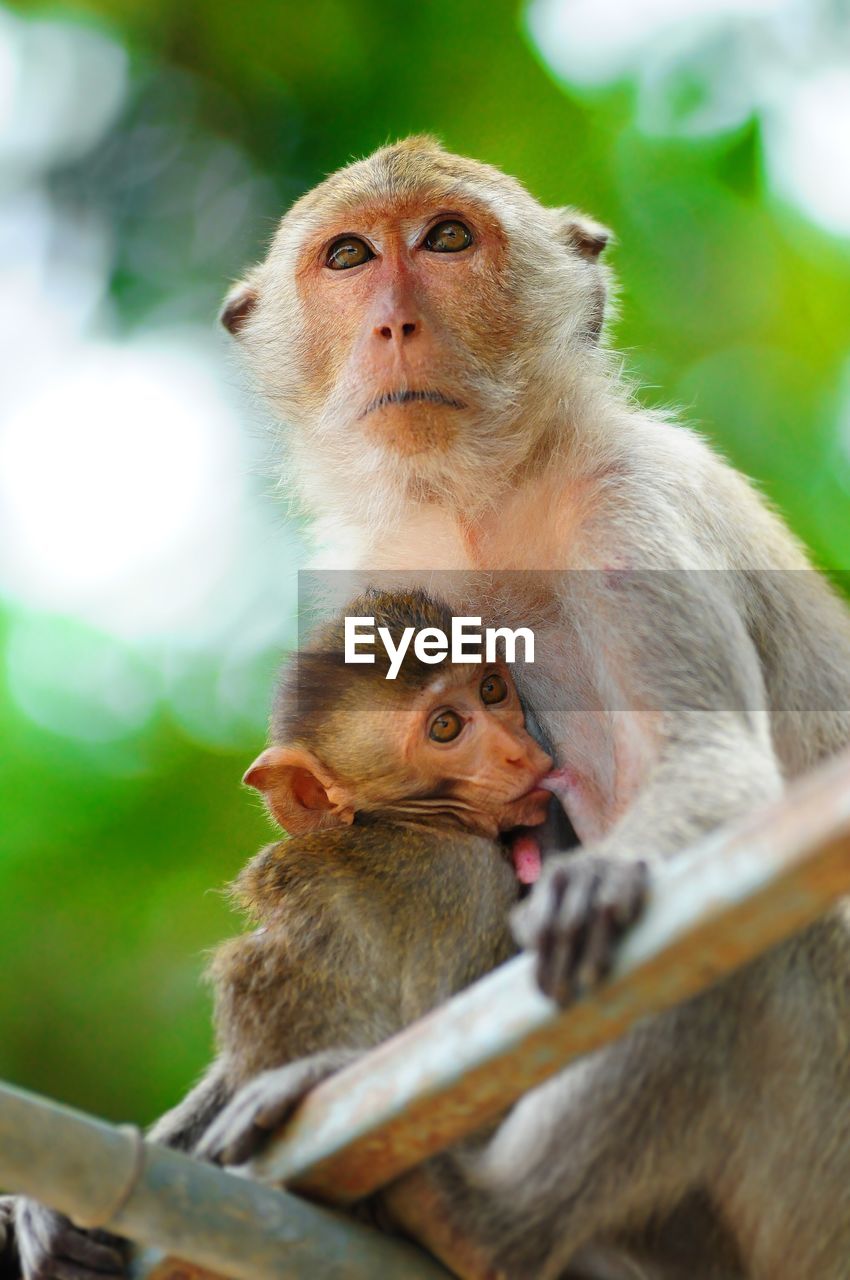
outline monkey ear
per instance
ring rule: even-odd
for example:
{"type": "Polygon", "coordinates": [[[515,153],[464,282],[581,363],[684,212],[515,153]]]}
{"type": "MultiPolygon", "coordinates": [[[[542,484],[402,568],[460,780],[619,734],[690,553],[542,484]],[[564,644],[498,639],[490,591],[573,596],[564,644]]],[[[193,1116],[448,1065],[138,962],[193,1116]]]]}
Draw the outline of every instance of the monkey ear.
{"type": "Polygon", "coordinates": [[[246,280],[235,284],[226,295],[219,317],[221,323],[234,337],[238,334],[255,309],[258,299],[258,293],[254,285],[250,281],[246,280]]]}
{"type": "Polygon", "coordinates": [[[559,240],[588,260],[595,261],[613,238],[613,233],[603,225],[571,208],[567,207],[555,211],[557,219],[559,240]]]}
{"type": "Polygon", "coordinates": [[[354,806],[346,790],[312,753],[303,748],[274,746],[262,752],[244,775],[243,782],[261,792],[272,816],[292,836],[307,834],[317,830],[352,824],[354,816],[354,806]]]}

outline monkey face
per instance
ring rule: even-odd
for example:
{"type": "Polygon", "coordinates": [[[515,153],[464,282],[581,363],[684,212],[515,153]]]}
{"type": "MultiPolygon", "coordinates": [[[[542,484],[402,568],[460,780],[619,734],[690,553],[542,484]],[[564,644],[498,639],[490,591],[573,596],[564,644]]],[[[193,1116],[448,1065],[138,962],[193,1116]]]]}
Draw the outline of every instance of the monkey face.
{"type": "Polygon", "coordinates": [[[384,491],[404,492],[436,501],[466,501],[522,463],[551,424],[564,381],[553,378],[552,352],[563,358],[599,330],[601,278],[596,258],[607,237],[602,229],[570,212],[542,208],[517,182],[488,166],[447,154],[431,139],[409,139],[336,173],[296,204],[282,223],[267,260],[229,297],[222,318],[240,338],[263,385],[281,416],[295,427],[301,472],[321,471],[326,492],[330,475],[366,480],[368,492],[380,473],[384,491]],[[519,409],[532,385],[540,410],[517,428],[519,409]],[[549,386],[554,404],[545,404],[549,386]]]}
{"type": "Polygon", "coordinates": [[[408,767],[438,800],[457,807],[466,826],[490,835],[519,826],[535,826],[546,820],[549,792],[540,784],[553,767],[552,760],[526,730],[523,710],[511,676],[506,666],[499,664],[459,677],[458,667],[430,685],[412,715],[402,750],[408,767]]]}
{"type": "Polygon", "coordinates": [[[267,748],[246,773],[245,782],[263,792],[274,817],[292,835],[352,823],[360,813],[437,825],[447,822],[489,837],[516,827],[537,825],[546,820],[551,791],[540,785],[552,769],[552,760],[527,732],[519,698],[508,669],[499,663],[481,668],[476,665],[471,676],[468,667],[455,666],[414,692],[405,687],[367,681],[322,722],[303,728],[302,741],[267,748]]]}
{"type": "Polygon", "coordinates": [[[367,456],[375,467],[432,482],[453,469],[472,443],[496,438],[496,423],[505,418],[507,365],[511,361],[512,327],[508,319],[515,311],[503,230],[481,201],[468,197],[448,206],[446,190],[432,186],[406,199],[361,201],[352,210],[330,211],[300,249],[297,271],[298,304],[302,319],[296,351],[310,335],[299,394],[299,418],[314,438],[336,450],[352,464],[367,456]]]}
{"type": "Polygon", "coordinates": [[[386,686],[373,692],[372,702],[360,708],[358,725],[344,723],[352,717],[350,708],[341,709],[332,720],[331,750],[347,739],[346,753],[335,758],[335,770],[350,778],[348,799],[352,812],[367,812],[434,823],[447,820],[483,835],[493,836],[518,826],[535,826],[546,820],[550,792],[540,784],[552,768],[552,761],[525,729],[524,714],[512,677],[503,663],[481,666],[452,666],[415,692],[386,686]]]}

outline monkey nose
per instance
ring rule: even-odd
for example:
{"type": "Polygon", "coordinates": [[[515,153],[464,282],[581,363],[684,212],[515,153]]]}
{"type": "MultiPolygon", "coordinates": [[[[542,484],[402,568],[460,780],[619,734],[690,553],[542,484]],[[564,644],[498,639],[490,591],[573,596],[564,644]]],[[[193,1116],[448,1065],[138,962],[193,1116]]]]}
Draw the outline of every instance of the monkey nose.
{"type": "Polygon", "coordinates": [[[388,342],[395,341],[401,343],[412,338],[417,331],[417,323],[413,320],[402,320],[398,321],[392,321],[376,326],[374,331],[376,336],[388,342]]]}
{"type": "Polygon", "coordinates": [[[534,742],[532,749],[528,752],[527,761],[530,768],[535,772],[541,774],[548,774],[554,766],[554,760],[534,742]]]}

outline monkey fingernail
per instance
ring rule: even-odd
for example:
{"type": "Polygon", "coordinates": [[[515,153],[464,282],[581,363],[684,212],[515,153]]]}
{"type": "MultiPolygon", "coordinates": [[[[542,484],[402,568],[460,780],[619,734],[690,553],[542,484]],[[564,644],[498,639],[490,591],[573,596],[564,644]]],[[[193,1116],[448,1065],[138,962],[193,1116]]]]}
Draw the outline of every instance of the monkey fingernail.
{"type": "Polygon", "coordinates": [[[616,932],[613,908],[607,908],[600,910],[591,928],[585,957],[578,976],[578,984],[583,993],[593,989],[608,976],[611,966],[613,945],[616,932]]]}

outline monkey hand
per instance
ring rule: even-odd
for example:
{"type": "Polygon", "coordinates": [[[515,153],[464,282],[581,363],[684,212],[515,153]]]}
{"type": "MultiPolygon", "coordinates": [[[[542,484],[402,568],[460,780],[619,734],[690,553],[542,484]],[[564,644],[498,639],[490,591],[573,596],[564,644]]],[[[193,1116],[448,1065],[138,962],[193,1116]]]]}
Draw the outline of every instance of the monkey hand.
{"type": "Polygon", "coordinates": [[[594,986],[608,974],[620,936],[640,915],[646,900],[649,878],[647,863],[606,857],[588,852],[549,859],[530,896],[512,910],[511,921],[514,934],[521,947],[537,950],[537,981],[543,992],[564,1006],[594,986]]]}
{"type": "Polygon", "coordinates": [[[263,1072],[244,1086],[211,1124],[196,1147],[195,1154],[201,1158],[223,1164],[234,1165],[244,1163],[259,1151],[273,1131],[285,1123],[303,1099],[316,1085],[360,1056],[363,1050],[337,1049],[317,1053],[279,1068],[263,1072]]]}
{"type": "Polygon", "coordinates": [[[126,1275],[127,1261],[124,1241],[104,1231],[90,1231],[77,1227],[65,1216],[25,1197],[18,1197],[15,1208],[15,1230],[22,1280],[102,1280],[106,1277],[126,1275]]]}

